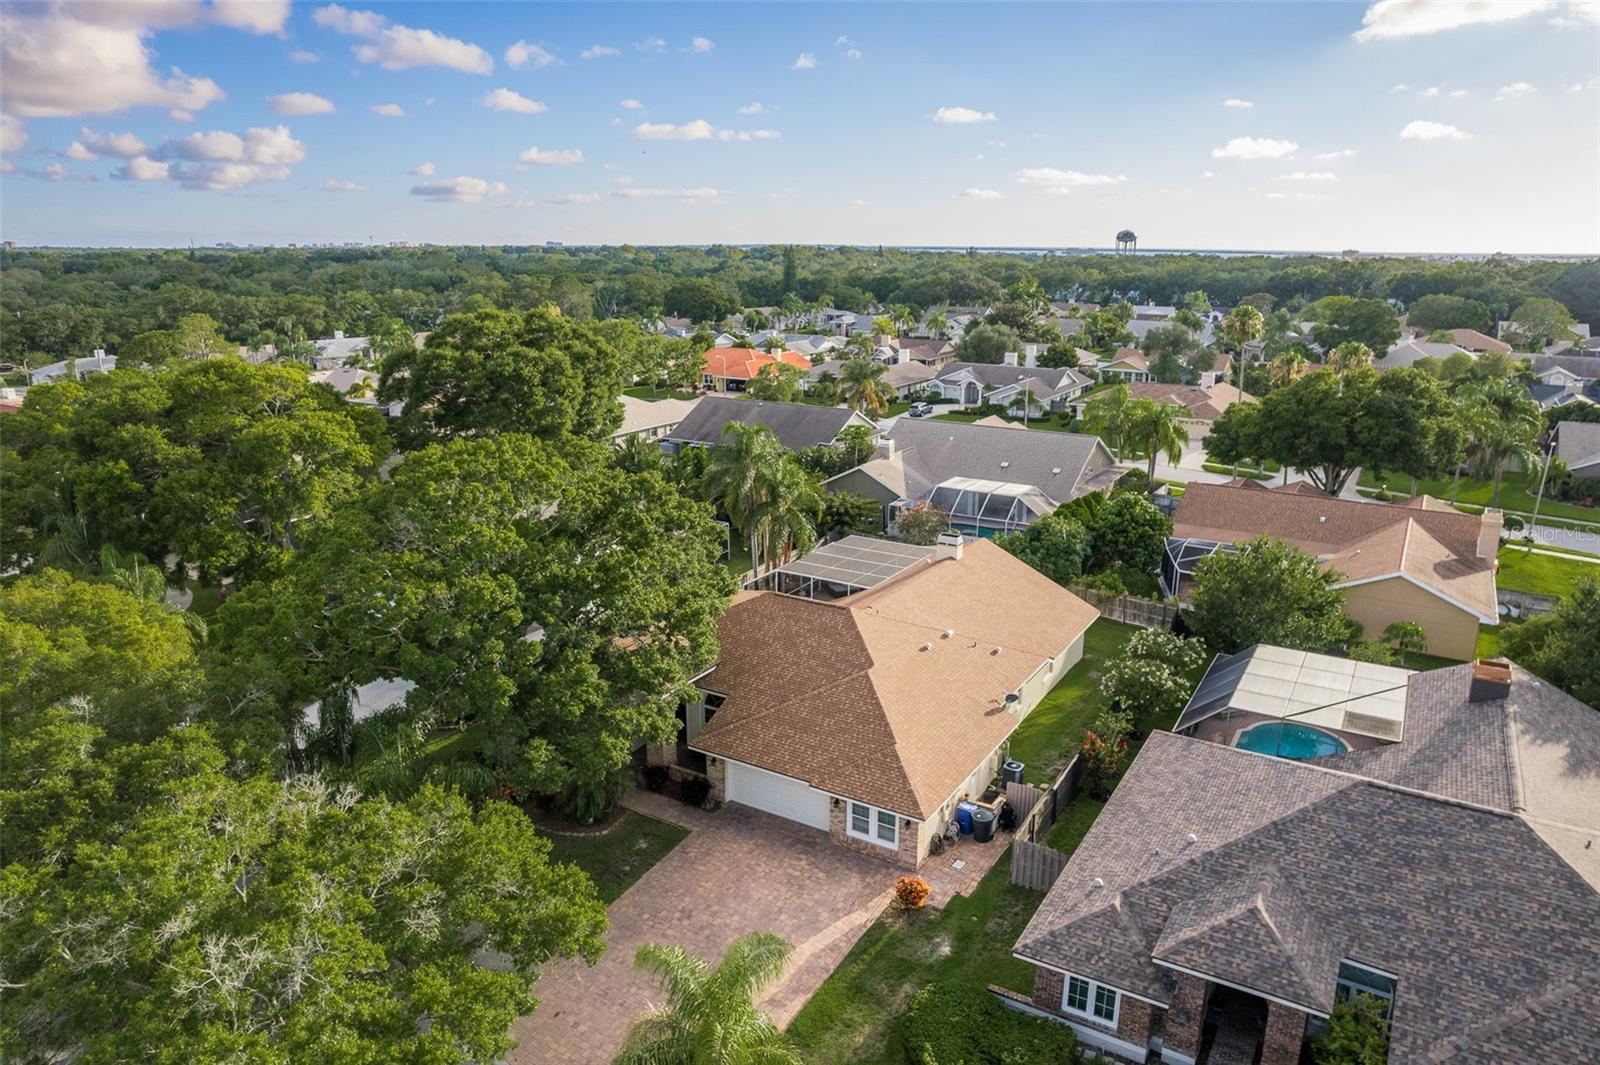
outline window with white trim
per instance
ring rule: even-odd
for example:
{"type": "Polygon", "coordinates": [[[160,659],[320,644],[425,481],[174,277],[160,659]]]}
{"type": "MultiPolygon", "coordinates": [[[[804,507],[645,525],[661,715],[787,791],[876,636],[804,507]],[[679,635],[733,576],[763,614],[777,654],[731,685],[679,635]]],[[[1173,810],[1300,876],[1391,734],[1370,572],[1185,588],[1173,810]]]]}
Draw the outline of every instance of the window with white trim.
{"type": "Polygon", "coordinates": [[[1116,989],[1070,974],[1066,978],[1062,1000],[1062,1008],[1065,1012],[1079,1015],[1096,1022],[1115,1027],[1119,1010],[1120,994],[1116,989]]]}
{"type": "Polygon", "coordinates": [[[846,827],[849,835],[892,849],[898,849],[898,814],[851,800],[846,827]]]}
{"type": "Polygon", "coordinates": [[[1391,975],[1348,961],[1342,961],[1339,968],[1335,998],[1339,1002],[1348,1001],[1360,993],[1378,998],[1383,1003],[1385,1020],[1389,1018],[1392,1011],[1396,980],[1391,975]]]}

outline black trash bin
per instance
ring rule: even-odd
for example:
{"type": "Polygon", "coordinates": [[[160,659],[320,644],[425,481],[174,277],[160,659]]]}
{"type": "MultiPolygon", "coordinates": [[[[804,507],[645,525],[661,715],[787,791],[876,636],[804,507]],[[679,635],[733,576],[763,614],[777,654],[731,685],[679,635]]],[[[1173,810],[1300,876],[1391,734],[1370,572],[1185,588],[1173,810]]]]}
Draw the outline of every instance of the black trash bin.
{"type": "Polygon", "coordinates": [[[1003,778],[1006,783],[1022,784],[1024,780],[1023,774],[1025,766],[1020,761],[1008,760],[1003,765],[1003,778]]]}
{"type": "Polygon", "coordinates": [[[979,843],[986,843],[993,840],[996,816],[995,811],[981,807],[972,813],[973,841],[979,843]]]}

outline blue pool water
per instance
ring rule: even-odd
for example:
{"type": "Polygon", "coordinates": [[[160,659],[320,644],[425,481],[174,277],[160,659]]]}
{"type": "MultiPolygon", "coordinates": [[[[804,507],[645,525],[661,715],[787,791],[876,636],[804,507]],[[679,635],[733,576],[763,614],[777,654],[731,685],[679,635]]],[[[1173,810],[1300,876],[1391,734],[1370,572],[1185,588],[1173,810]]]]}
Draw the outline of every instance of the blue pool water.
{"type": "Polygon", "coordinates": [[[1342,740],[1320,729],[1293,722],[1270,722],[1249,728],[1236,738],[1235,747],[1292,760],[1302,760],[1344,753],[1350,748],[1342,740]]]}

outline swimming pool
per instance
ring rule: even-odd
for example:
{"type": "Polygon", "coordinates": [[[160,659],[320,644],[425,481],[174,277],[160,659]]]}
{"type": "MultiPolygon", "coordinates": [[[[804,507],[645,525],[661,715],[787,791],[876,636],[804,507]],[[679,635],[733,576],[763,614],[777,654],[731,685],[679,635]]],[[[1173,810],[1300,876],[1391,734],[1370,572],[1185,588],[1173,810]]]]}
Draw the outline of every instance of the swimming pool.
{"type": "Polygon", "coordinates": [[[1344,753],[1349,750],[1349,746],[1337,737],[1320,729],[1293,722],[1275,721],[1256,725],[1240,733],[1235,742],[1235,747],[1292,760],[1302,760],[1344,753]]]}

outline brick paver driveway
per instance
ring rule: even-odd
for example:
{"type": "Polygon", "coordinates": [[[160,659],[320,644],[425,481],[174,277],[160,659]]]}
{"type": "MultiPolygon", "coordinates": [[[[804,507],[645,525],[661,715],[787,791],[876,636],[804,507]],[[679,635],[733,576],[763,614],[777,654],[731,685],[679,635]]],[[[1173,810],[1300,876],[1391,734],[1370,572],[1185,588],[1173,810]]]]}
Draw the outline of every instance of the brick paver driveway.
{"type": "Polygon", "coordinates": [[[542,1001],[533,1015],[516,1021],[511,1034],[518,1044],[506,1058],[511,1065],[604,1065],[619,1051],[631,1022],[662,1000],[659,990],[632,966],[636,948],[647,941],[682,945],[693,954],[718,959],[735,937],[750,931],[775,931],[795,945],[786,977],[767,994],[762,1006],[785,1026],[887,904],[899,872],[894,865],[844,850],[819,832],[734,804],[710,814],[640,792],[628,801],[637,809],[690,826],[691,834],[611,905],[607,951],[593,969],[576,960],[548,966],[534,991],[542,1001]]]}

